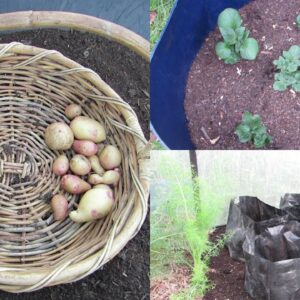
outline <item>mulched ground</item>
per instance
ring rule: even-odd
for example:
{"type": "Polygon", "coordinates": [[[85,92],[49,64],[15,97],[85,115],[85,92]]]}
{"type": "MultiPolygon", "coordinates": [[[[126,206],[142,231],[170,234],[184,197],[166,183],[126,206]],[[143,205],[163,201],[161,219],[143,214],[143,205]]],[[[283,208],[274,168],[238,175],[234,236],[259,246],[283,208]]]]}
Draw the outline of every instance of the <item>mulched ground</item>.
{"type": "MultiPolygon", "coordinates": [[[[227,248],[221,250],[219,255],[211,258],[210,271],[208,276],[211,282],[216,286],[206,294],[203,300],[250,300],[253,299],[249,297],[244,288],[244,278],[245,268],[244,263],[239,262],[232,259],[229,255],[227,248]]],[[[211,236],[211,241],[217,240],[221,235],[225,233],[225,225],[216,229],[211,236]]]]}
{"type": "MultiPolygon", "coordinates": [[[[244,278],[245,268],[244,263],[234,260],[229,256],[229,252],[225,246],[217,257],[211,257],[210,270],[208,277],[209,279],[214,286],[203,298],[199,297],[195,300],[251,300],[244,288],[244,278]]],[[[152,280],[150,289],[151,293],[151,300],[165,300],[170,299],[171,294],[176,294],[185,289],[189,284],[191,276],[191,271],[185,267],[179,267],[174,269],[172,273],[166,278],[152,280]]],[[[216,228],[216,229],[210,236],[211,241],[217,241],[225,232],[225,226],[216,228]]]]}
{"type": "MultiPolygon", "coordinates": [[[[75,31],[66,31],[54,29],[44,29],[6,34],[0,33],[0,43],[16,41],[45,48],[58,50],[66,56],[95,71],[126,101],[131,105],[137,114],[147,139],[149,138],[149,64],[133,52],[125,47],[108,40],[101,38],[97,35],[75,31]]],[[[53,299],[58,300],[91,300],[95,299],[116,300],[145,300],[149,299],[149,217],[138,234],[123,250],[119,255],[101,269],[84,279],[74,283],[46,288],[36,292],[24,294],[11,294],[0,291],[0,300],[20,299],[25,300],[53,299]]]]}
{"type": "Polygon", "coordinates": [[[300,149],[300,141],[299,137],[300,131],[300,95],[290,91],[278,92],[273,90],[275,68],[272,63],[284,50],[288,50],[291,45],[300,44],[300,32],[295,23],[296,16],[300,13],[300,4],[298,0],[255,0],[240,10],[244,25],[251,31],[251,36],[257,39],[262,50],[255,61],[242,61],[235,65],[226,65],[216,57],[214,48],[216,43],[222,39],[218,29],[210,34],[194,61],[189,74],[186,88],[185,109],[191,138],[197,149],[251,149],[252,145],[240,143],[234,133],[235,127],[241,120],[243,111],[248,111],[259,114],[273,137],[273,142],[269,149],[300,149]],[[220,137],[219,141],[215,144],[210,143],[208,138],[213,139],[220,137]],[[206,138],[203,130],[207,134],[206,138]]]}

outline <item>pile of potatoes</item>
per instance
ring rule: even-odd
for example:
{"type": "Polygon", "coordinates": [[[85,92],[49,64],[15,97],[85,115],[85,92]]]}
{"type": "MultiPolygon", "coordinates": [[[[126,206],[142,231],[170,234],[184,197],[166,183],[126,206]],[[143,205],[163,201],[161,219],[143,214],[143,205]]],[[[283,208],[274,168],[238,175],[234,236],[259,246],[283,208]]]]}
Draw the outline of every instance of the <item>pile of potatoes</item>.
{"type": "MultiPolygon", "coordinates": [[[[65,154],[58,156],[53,163],[53,173],[59,176],[62,176],[60,185],[63,190],[72,194],[83,194],[80,200],[77,210],[70,212],[69,217],[75,222],[85,222],[104,217],[109,214],[114,202],[114,198],[113,191],[111,187],[116,185],[120,178],[120,172],[119,167],[121,163],[121,154],[118,148],[112,145],[104,145],[102,142],[106,140],[106,133],[104,128],[100,123],[95,120],[85,116],[81,116],[82,111],[80,106],[76,104],[71,104],[66,107],[65,112],[66,117],[71,120],[70,126],[62,122],[53,123],[46,128],[44,135],[45,142],[50,149],[55,150],[67,150],[72,148],[76,154],[69,160],[65,154]]],[[[68,213],[68,202],[65,196],[61,194],[57,194],[52,198],[51,203],[55,220],[61,220],[65,219],[68,213]]]]}

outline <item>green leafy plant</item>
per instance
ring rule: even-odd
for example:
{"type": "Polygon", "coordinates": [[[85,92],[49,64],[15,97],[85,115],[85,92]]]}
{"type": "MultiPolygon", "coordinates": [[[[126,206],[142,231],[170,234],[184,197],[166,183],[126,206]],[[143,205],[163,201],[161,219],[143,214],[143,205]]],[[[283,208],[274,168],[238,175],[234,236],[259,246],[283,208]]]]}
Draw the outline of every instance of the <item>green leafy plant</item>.
{"type": "MultiPolygon", "coordinates": [[[[190,168],[175,160],[170,158],[170,154],[165,153],[161,158],[157,164],[159,169],[159,179],[151,181],[157,186],[159,182],[164,182],[164,188],[160,188],[158,193],[160,202],[156,203],[154,192],[152,197],[151,226],[150,257],[151,261],[150,268],[150,274],[152,279],[167,276],[174,265],[184,265],[189,267],[192,271],[191,283],[189,288],[170,298],[173,299],[192,299],[199,295],[204,295],[212,285],[207,277],[207,273],[209,269],[209,261],[211,257],[218,254],[218,250],[224,246],[225,237],[215,243],[209,242],[209,234],[213,229],[216,222],[223,212],[225,204],[225,199],[220,195],[215,193],[211,190],[210,186],[198,177],[192,178],[190,168]],[[194,186],[198,187],[200,198],[196,200],[194,186]]],[[[228,183],[224,183],[224,190],[228,189],[228,183]]]]}
{"type": "Polygon", "coordinates": [[[238,137],[240,142],[243,143],[251,142],[254,144],[255,148],[262,148],[266,146],[272,141],[272,137],[267,133],[267,129],[263,124],[260,116],[256,114],[254,115],[249,112],[245,112],[242,117],[242,121],[236,128],[235,133],[238,137]]]}
{"type": "Polygon", "coordinates": [[[290,85],[295,92],[300,92],[300,73],[299,69],[300,65],[300,47],[297,45],[292,45],[288,51],[283,51],[283,55],[279,57],[279,59],[272,62],[277,68],[280,72],[275,74],[275,81],[273,85],[274,90],[281,91],[285,91],[290,85]]]}
{"type": "Polygon", "coordinates": [[[300,26],[300,15],[298,15],[296,19],[296,23],[299,28],[300,26]]]}
{"type": "Polygon", "coordinates": [[[219,29],[224,40],[224,42],[217,42],[215,49],[216,53],[220,59],[224,60],[225,64],[234,64],[238,62],[241,58],[248,60],[255,60],[258,54],[259,50],[259,45],[257,41],[253,38],[249,38],[250,32],[246,28],[242,26],[242,20],[240,15],[238,11],[232,8],[228,8],[221,12],[218,18],[218,23],[219,29]]]}

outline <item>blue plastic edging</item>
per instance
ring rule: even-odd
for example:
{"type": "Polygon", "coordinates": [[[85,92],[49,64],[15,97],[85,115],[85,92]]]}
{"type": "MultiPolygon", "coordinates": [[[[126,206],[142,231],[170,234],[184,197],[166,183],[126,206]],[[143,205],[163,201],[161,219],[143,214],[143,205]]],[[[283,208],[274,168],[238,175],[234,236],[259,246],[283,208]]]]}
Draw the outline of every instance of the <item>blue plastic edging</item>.
{"type": "Polygon", "coordinates": [[[240,8],[249,2],[248,0],[177,0],[172,10],[170,17],[164,30],[151,56],[151,79],[150,83],[151,99],[151,127],[159,137],[162,142],[168,148],[174,150],[183,150],[196,149],[191,141],[188,130],[184,108],[185,87],[189,70],[193,61],[209,32],[215,28],[219,13],[227,7],[240,8]]]}

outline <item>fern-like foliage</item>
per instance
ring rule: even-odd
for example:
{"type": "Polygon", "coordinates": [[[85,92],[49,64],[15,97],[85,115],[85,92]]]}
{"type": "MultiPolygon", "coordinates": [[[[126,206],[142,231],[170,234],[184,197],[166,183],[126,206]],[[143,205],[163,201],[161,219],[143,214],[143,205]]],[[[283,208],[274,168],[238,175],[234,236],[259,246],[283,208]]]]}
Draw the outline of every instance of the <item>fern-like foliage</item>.
{"type": "MultiPolygon", "coordinates": [[[[156,203],[151,213],[151,246],[150,250],[151,264],[151,278],[160,277],[167,275],[173,265],[186,265],[190,267],[192,271],[192,280],[191,285],[188,289],[177,295],[173,295],[172,299],[192,299],[198,295],[204,295],[208,289],[212,286],[207,277],[208,266],[210,257],[216,254],[219,247],[223,245],[223,240],[218,244],[214,244],[209,241],[209,233],[212,231],[217,220],[223,212],[224,208],[225,202],[221,195],[217,195],[210,189],[209,185],[198,177],[195,177],[194,187],[198,187],[199,191],[200,199],[194,199],[194,192],[190,168],[177,161],[173,160],[165,155],[160,162],[159,179],[153,182],[165,182],[163,191],[156,193],[156,199],[159,193],[161,196],[161,203],[156,203]],[[192,262],[188,257],[192,256],[192,262]]],[[[224,181],[224,187],[227,187],[224,181]]]]}

